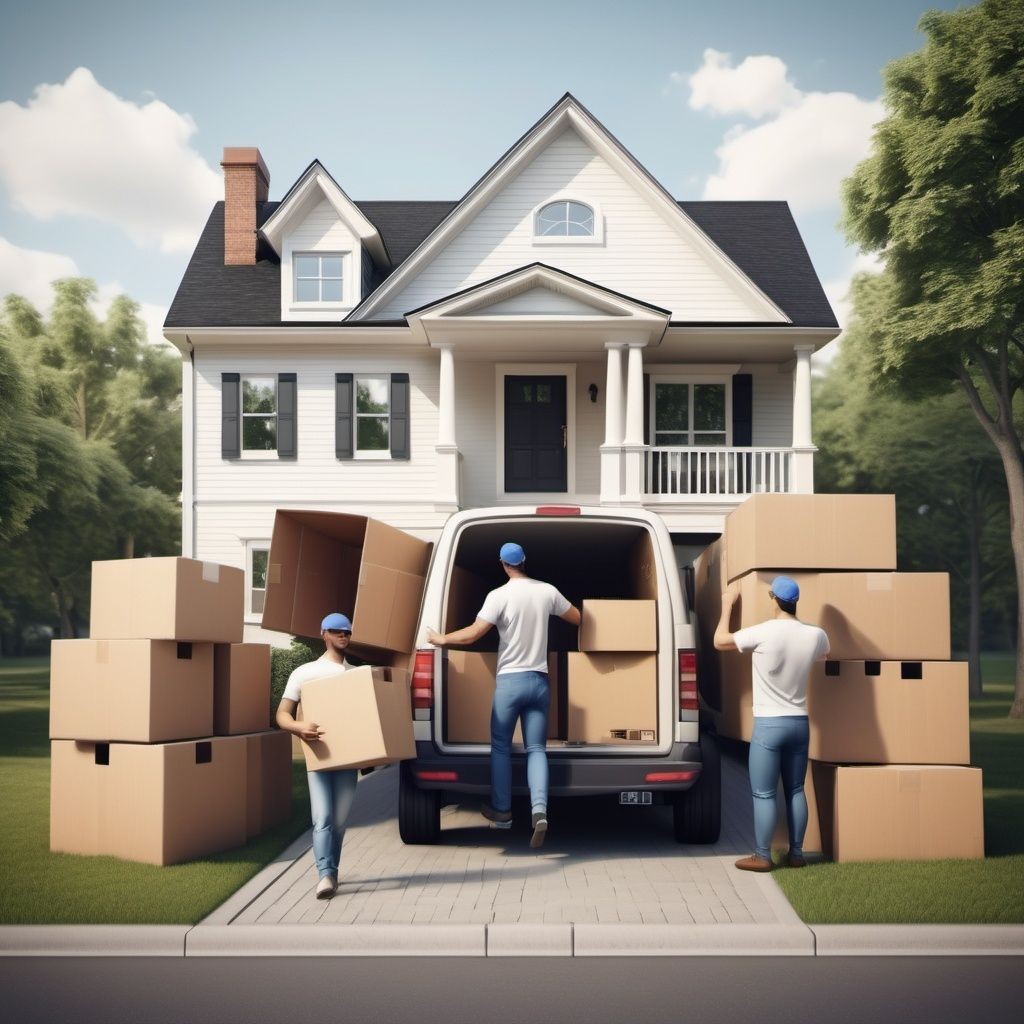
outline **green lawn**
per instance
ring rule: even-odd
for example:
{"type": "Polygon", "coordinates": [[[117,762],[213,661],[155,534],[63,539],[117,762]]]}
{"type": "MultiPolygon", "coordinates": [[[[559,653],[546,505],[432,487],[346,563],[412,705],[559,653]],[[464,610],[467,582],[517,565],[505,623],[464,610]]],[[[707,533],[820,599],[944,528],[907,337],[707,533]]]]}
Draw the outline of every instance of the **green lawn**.
{"type": "Polygon", "coordinates": [[[139,923],[192,924],[206,916],[308,827],[309,815],[304,765],[293,761],[293,813],[289,821],[235,850],[177,866],[159,867],[104,857],[88,857],[48,852],[49,820],[48,661],[44,659],[0,660],[0,923],[139,923]]]}
{"type": "Polygon", "coordinates": [[[1010,720],[1006,717],[1012,698],[1013,656],[992,654],[983,660],[984,697],[971,703],[971,751],[973,763],[983,769],[986,860],[898,861],[842,864],[816,863],[803,870],[779,870],[773,875],[803,920],[809,923],[1024,923],[1024,720],[1010,720]]]}

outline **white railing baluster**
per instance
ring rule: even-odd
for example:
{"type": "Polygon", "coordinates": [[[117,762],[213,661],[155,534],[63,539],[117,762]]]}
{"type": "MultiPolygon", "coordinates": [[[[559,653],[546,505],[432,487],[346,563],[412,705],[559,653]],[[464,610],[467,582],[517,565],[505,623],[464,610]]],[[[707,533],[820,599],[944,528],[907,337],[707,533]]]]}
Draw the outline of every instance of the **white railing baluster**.
{"type": "Polygon", "coordinates": [[[661,498],[727,496],[740,498],[754,492],[789,493],[792,487],[792,448],[749,448],[709,446],[668,446],[662,447],[648,446],[644,452],[644,476],[646,493],[661,498]]]}

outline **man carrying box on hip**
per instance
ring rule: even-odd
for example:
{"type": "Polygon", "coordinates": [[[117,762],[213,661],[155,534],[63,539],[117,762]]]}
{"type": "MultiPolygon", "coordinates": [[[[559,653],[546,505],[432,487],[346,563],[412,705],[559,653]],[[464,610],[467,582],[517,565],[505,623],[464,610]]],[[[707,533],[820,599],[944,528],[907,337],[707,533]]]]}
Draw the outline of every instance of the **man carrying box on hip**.
{"type": "Polygon", "coordinates": [[[773,579],[769,596],[775,605],[774,618],[731,634],[729,630],[731,613],[740,591],[735,581],[722,596],[721,618],[713,639],[718,651],[752,651],[753,731],[749,751],[749,775],[754,801],[755,855],[736,861],[736,868],[753,871],[772,871],[770,844],[777,816],[776,793],[780,772],[786,798],[790,847],[787,860],[790,867],[804,867],[802,847],[808,816],[804,785],[808,756],[809,732],[806,701],[809,673],[813,662],[826,659],[831,645],[823,629],[800,622],[795,615],[800,593],[798,583],[786,576],[773,579]]]}
{"type": "Polygon", "coordinates": [[[527,753],[527,778],[531,797],[533,833],[530,844],[533,849],[542,846],[547,829],[548,768],[545,749],[550,698],[548,673],[548,624],[552,614],[578,627],[581,613],[551,584],[529,578],[525,571],[525,553],[519,544],[510,542],[501,546],[499,557],[509,582],[489,593],[473,625],[443,635],[428,629],[427,640],[436,646],[469,645],[480,639],[494,626],[498,628],[499,640],[495,690],[491,719],[491,802],[481,812],[498,827],[511,828],[511,744],[517,720],[522,718],[522,731],[527,753]]]}

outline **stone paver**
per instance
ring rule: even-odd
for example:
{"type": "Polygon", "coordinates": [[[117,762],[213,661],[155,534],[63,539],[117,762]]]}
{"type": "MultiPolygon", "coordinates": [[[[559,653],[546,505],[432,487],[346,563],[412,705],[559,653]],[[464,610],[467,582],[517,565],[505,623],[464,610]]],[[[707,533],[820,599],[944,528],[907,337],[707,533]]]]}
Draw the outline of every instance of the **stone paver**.
{"type": "Polygon", "coordinates": [[[731,861],[752,849],[752,810],[744,766],[723,756],[723,821],[720,841],[711,847],[681,846],[673,839],[670,807],[620,807],[613,797],[555,800],[551,805],[552,828],[541,851],[529,850],[525,808],[511,831],[490,830],[473,801],[443,809],[441,843],[430,847],[405,846],[399,838],[395,810],[397,806],[397,769],[387,768],[361,779],[344,844],[339,891],[332,901],[315,900],[316,875],[310,851],[304,852],[261,894],[232,917],[233,925],[534,924],[634,924],[638,925],[795,924],[798,919],[771,878],[735,871],[731,861]]]}

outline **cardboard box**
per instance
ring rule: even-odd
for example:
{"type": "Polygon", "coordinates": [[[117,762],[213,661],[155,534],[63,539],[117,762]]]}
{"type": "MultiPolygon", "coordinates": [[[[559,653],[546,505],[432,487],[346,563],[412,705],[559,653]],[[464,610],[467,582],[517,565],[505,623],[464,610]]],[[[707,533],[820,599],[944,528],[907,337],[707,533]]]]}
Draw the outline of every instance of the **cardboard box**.
{"type": "Polygon", "coordinates": [[[90,633],[91,639],[159,639],[185,641],[234,643],[242,641],[244,605],[244,571],[238,568],[186,558],[162,557],[92,562],[90,633]]]}
{"type": "Polygon", "coordinates": [[[243,643],[239,644],[218,644],[214,646],[213,667],[213,732],[218,735],[228,735],[259,732],[270,728],[271,647],[267,644],[243,643]]]}
{"type": "Polygon", "coordinates": [[[431,545],[402,531],[364,516],[336,513],[277,510],[268,561],[266,592],[262,627],[302,636],[319,636],[322,617],[331,610],[349,615],[353,624],[352,649],[365,648],[407,652],[412,651],[431,545]]]}
{"type": "Polygon", "coordinates": [[[963,662],[836,662],[818,663],[811,672],[808,691],[808,710],[810,721],[810,757],[816,760],[848,763],[969,765],[970,761],[968,687],[968,665],[963,662]]]}
{"type": "Polygon", "coordinates": [[[240,737],[219,737],[205,740],[160,744],[98,743],[57,740],[51,743],[50,849],[55,852],[103,854],[160,865],[170,864],[243,845],[246,838],[246,740],[240,737]]]}
{"type": "Polygon", "coordinates": [[[604,600],[586,599],[582,604],[582,619],[579,631],[579,649],[583,652],[653,652],[657,650],[657,631],[656,602],[651,600],[604,600]]]}
{"type": "Polygon", "coordinates": [[[616,734],[624,730],[640,730],[657,733],[657,655],[630,653],[584,653],[570,652],[567,657],[568,667],[568,742],[601,743],[617,739],[616,734]]]}
{"type": "Polygon", "coordinates": [[[896,570],[896,527],[894,495],[805,494],[755,494],[738,506],[727,518],[725,528],[727,579],[733,580],[755,569],[776,570],[896,570]]]}
{"type": "Polygon", "coordinates": [[[152,743],[210,736],[213,720],[213,644],[157,640],[114,640],[72,639],[51,642],[50,706],[50,738],[152,743]]]}
{"type": "Polygon", "coordinates": [[[250,733],[243,737],[246,742],[246,839],[251,838],[287,820],[291,815],[292,792],[292,734],[278,730],[250,733]]]}
{"type": "Polygon", "coordinates": [[[387,764],[415,757],[416,753],[412,722],[411,696],[407,674],[382,668],[365,666],[330,677],[311,680],[303,684],[300,708],[301,720],[317,723],[324,733],[323,739],[313,743],[302,741],[308,771],[334,768],[360,768],[387,764]]]}
{"type": "MultiPolygon", "coordinates": [[[[751,655],[733,651],[716,653],[717,657],[715,677],[721,706],[713,711],[717,730],[721,736],[746,742],[750,741],[753,727],[752,706],[752,678],[751,655]]],[[[702,694],[704,690],[704,682],[699,676],[699,687],[702,694]]]]}
{"type": "Polygon", "coordinates": [[[840,862],[875,860],[928,860],[952,858],[983,858],[984,852],[982,773],[980,768],[956,766],[820,766],[815,782],[824,855],[840,862]]]}
{"type": "MultiPolygon", "coordinates": [[[[809,760],[804,782],[805,799],[807,803],[808,819],[802,849],[805,854],[821,854],[823,850],[818,805],[817,790],[819,786],[827,789],[832,786],[834,766],[809,760]]],[[[787,852],[789,848],[789,839],[786,801],[782,784],[780,779],[777,794],[778,820],[771,844],[772,848],[787,852]]]]}
{"type": "MultiPolygon", "coordinates": [[[[445,680],[445,700],[446,742],[490,744],[490,720],[496,681],[497,652],[483,652],[449,649],[447,653],[447,668],[445,680]]],[[[559,739],[559,698],[558,659],[556,653],[550,653],[548,657],[550,696],[547,739],[559,739]]],[[[513,737],[513,745],[523,745],[521,723],[517,722],[513,737]]]]}

